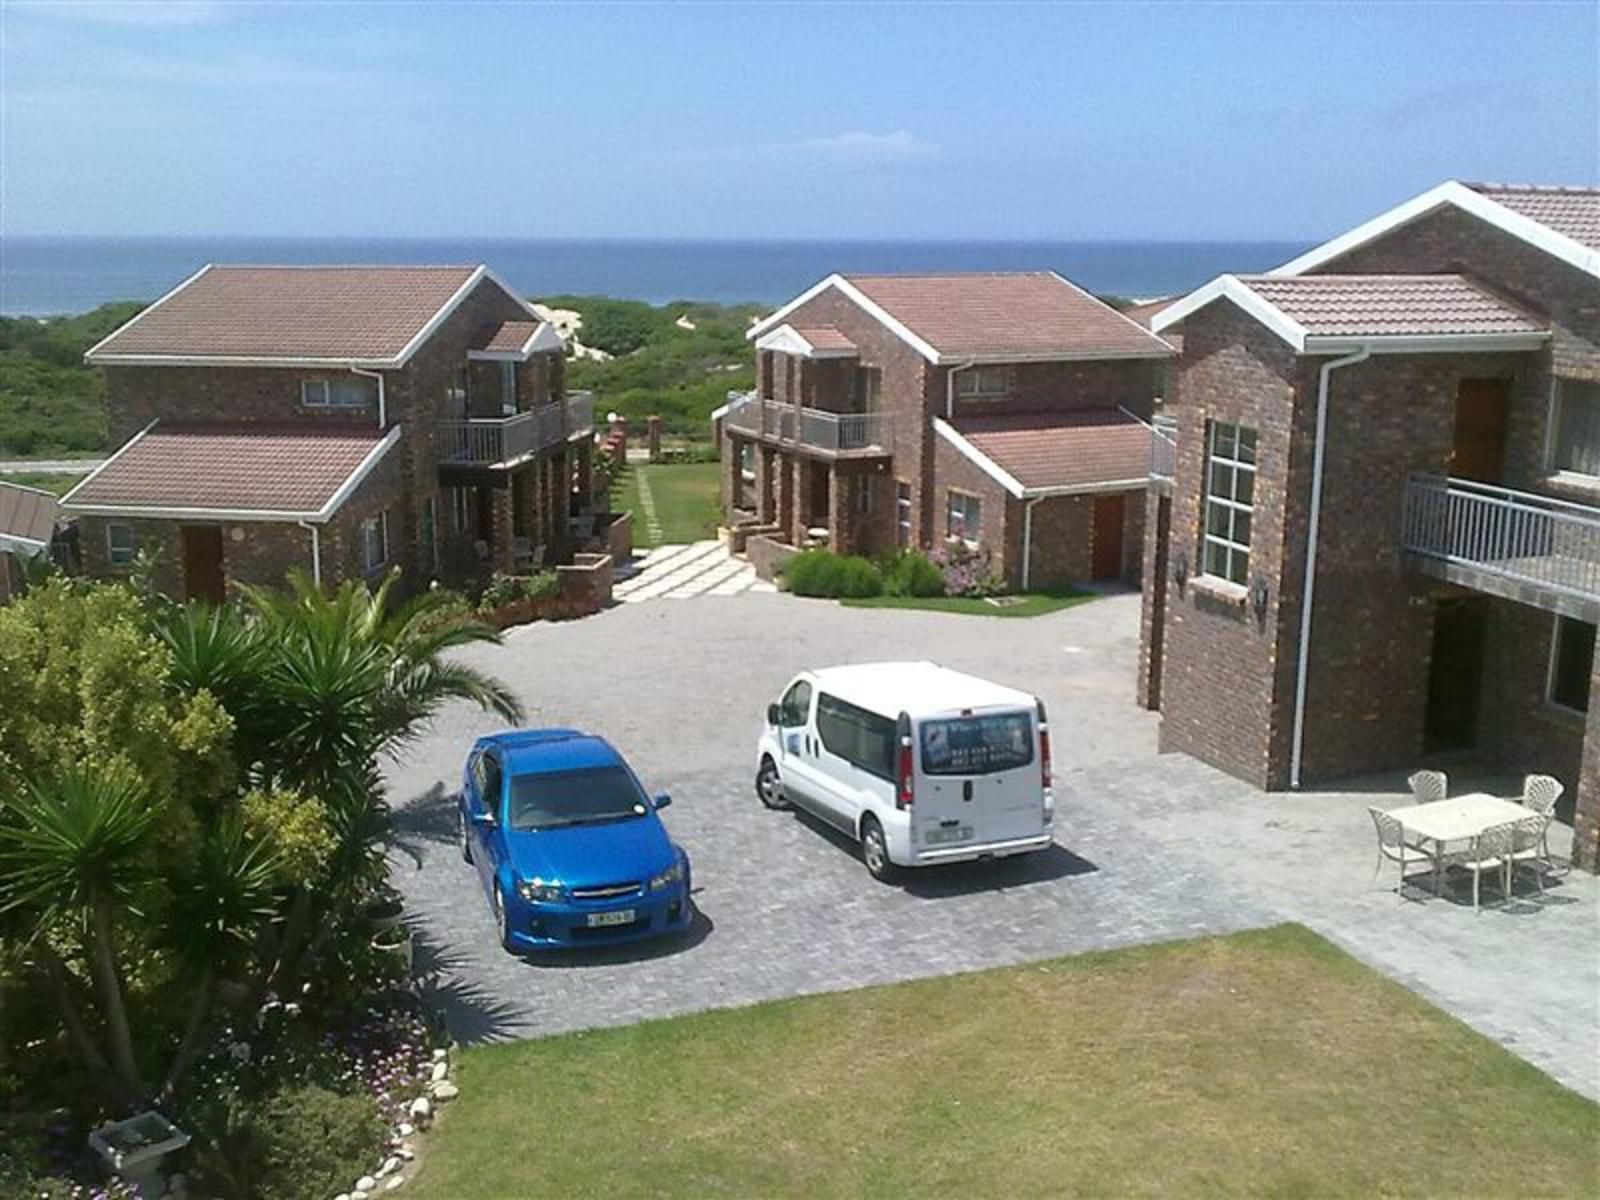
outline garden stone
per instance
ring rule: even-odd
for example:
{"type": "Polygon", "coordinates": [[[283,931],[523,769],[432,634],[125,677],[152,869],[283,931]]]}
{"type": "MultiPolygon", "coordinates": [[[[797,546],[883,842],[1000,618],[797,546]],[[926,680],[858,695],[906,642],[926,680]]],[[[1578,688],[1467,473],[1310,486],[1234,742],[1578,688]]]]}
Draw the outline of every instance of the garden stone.
{"type": "Polygon", "coordinates": [[[415,1120],[425,1123],[431,1115],[432,1109],[431,1103],[427,1097],[419,1097],[410,1104],[409,1115],[415,1120]]]}
{"type": "Polygon", "coordinates": [[[396,1153],[400,1158],[408,1162],[414,1159],[415,1155],[414,1149],[408,1144],[403,1144],[397,1148],[396,1153]]]}
{"type": "Polygon", "coordinates": [[[404,1177],[398,1175],[388,1180],[385,1190],[390,1191],[396,1190],[403,1185],[405,1181],[404,1177]]]}
{"type": "Polygon", "coordinates": [[[400,1122],[396,1128],[396,1134],[401,1138],[411,1137],[415,1132],[415,1128],[410,1122],[400,1122]]]}
{"type": "Polygon", "coordinates": [[[447,1102],[459,1095],[459,1086],[445,1080],[433,1086],[432,1091],[433,1097],[440,1102],[447,1102]]]}
{"type": "Polygon", "coordinates": [[[333,1200],[352,1200],[350,1193],[339,1193],[333,1200]]]}
{"type": "Polygon", "coordinates": [[[448,1050],[441,1048],[432,1051],[432,1060],[435,1062],[445,1061],[448,1057],[448,1050]]]}
{"type": "Polygon", "coordinates": [[[433,1064],[431,1078],[434,1083],[442,1082],[447,1078],[449,1069],[447,1061],[438,1061],[433,1064]]]}
{"type": "Polygon", "coordinates": [[[382,1164],[377,1173],[378,1177],[382,1178],[392,1174],[400,1168],[402,1161],[398,1156],[390,1155],[382,1164]]]}
{"type": "Polygon", "coordinates": [[[358,1179],[355,1185],[355,1190],[357,1193],[366,1194],[375,1190],[377,1185],[376,1179],[372,1176],[368,1175],[364,1175],[358,1179]]]}

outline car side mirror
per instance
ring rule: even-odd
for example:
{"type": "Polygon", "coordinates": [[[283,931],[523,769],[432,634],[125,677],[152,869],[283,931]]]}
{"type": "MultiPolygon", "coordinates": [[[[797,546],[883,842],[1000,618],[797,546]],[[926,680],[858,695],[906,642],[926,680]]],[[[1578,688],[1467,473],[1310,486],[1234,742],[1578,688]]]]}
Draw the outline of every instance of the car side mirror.
{"type": "Polygon", "coordinates": [[[480,826],[488,828],[493,828],[497,825],[497,821],[492,811],[485,810],[485,811],[474,813],[472,818],[474,823],[480,826]]]}
{"type": "Polygon", "coordinates": [[[653,805],[656,810],[660,810],[669,806],[672,802],[670,794],[662,793],[655,796],[653,800],[653,805]]]}
{"type": "Polygon", "coordinates": [[[776,703],[771,703],[767,706],[766,715],[767,723],[771,726],[776,727],[781,724],[781,713],[780,706],[776,703]]]}

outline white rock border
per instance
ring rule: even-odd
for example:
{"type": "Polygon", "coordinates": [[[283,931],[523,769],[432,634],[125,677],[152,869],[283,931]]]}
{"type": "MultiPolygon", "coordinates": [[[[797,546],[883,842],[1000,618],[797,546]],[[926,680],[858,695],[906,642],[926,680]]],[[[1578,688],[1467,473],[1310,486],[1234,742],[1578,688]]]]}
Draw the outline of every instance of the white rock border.
{"type": "Polygon", "coordinates": [[[414,1099],[407,1108],[404,1117],[395,1124],[385,1142],[383,1157],[370,1173],[359,1178],[349,1191],[338,1194],[333,1200],[368,1200],[380,1191],[388,1192],[399,1189],[407,1181],[406,1171],[417,1156],[412,1140],[431,1126],[437,1106],[450,1102],[460,1094],[459,1084],[451,1078],[454,1064],[449,1048],[437,1048],[432,1053],[431,1078],[425,1094],[414,1099]]]}

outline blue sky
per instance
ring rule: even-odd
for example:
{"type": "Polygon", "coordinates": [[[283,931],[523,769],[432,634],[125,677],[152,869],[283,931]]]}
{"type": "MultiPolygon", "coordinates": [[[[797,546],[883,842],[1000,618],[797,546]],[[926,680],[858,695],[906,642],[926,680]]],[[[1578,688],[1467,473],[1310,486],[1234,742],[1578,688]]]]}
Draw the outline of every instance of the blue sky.
{"type": "Polygon", "coordinates": [[[634,4],[39,4],[2,0],[0,183],[4,233],[484,236],[1314,239],[1339,230],[1444,178],[1600,182],[1600,4],[1580,3],[1434,4],[634,4]]]}

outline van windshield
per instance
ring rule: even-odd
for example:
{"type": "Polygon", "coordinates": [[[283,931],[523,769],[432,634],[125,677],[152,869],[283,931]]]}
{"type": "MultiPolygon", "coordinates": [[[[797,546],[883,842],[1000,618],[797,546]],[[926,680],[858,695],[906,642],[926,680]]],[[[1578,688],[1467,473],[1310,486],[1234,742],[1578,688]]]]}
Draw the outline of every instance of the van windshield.
{"type": "Polygon", "coordinates": [[[923,721],[920,733],[922,769],[926,775],[980,775],[1026,767],[1033,761],[1032,721],[1028,712],[1013,712],[923,721]]]}

